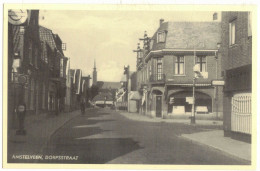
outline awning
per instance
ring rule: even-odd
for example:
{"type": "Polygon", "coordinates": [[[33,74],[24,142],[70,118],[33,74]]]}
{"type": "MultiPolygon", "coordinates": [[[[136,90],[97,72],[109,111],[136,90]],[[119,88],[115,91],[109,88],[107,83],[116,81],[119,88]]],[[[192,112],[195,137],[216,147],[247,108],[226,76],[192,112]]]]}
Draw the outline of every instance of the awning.
{"type": "MultiPolygon", "coordinates": [[[[192,91],[183,91],[181,92],[176,93],[172,95],[170,95],[172,96],[170,97],[179,98],[193,97],[192,91]]],[[[198,99],[210,100],[212,98],[207,94],[199,92],[195,92],[195,98],[198,99]]]]}
{"type": "Polygon", "coordinates": [[[113,104],[113,101],[96,101],[95,104],[113,104]]]}
{"type": "Polygon", "coordinates": [[[132,100],[140,100],[141,98],[141,97],[138,91],[131,91],[129,94],[129,99],[132,100]]]}
{"type": "MultiPolygon", "coordinates": [[[[172,86],[170,85],[177,86],[189,87],[193,87],[193,84],[167,84],[167,86],[172,86]]],[[[195,87],[204,87],[211,86],[211,84],[195,84],[195,87]]]]}

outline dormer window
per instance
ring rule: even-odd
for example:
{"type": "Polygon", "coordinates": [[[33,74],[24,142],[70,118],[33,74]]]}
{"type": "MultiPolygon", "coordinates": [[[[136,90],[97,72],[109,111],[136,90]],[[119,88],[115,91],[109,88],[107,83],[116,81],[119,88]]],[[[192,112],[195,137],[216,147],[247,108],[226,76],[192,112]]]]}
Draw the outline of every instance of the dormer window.
{"type": "Polygon", "coordinates": [[[157,35],[157,43],[161,43],[165,42],[165,36],[166,38],[165,34],[166,36],[165,31],[160,31],[162,32],[158,32],[157,35]]]}

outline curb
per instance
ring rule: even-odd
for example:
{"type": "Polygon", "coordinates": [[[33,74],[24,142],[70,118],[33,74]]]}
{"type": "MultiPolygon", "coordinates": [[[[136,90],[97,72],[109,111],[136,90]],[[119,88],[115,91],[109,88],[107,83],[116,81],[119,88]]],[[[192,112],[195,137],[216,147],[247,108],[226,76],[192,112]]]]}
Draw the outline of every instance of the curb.
{"type": "MultiPolygon", "coordinates": [[[[49,141],[50,141],[52,135],[53,135],[59,130],[67,123],[76,117],[80,115],[80,111],[79,113],[75,114],[76,115],[72,117],[67,120],[66,120],[53,131],[47,136],[45,142],[43,143],[43,147],[41,148],[40,153],[43,153],[43,150],[49,145],[49,141]]],[[[89,108],[84,111],[87,111],[92,108],[89,108]]],[[[77,110],[73,112],[79,111],[81,110],[77,110]]]]}
{"type": "MultiPolygon", "coordinates": [[[[134,119],[130,117],[124,116],[128,114],[132,115],[131,114],[133,113],[124,113],[119,111],[117,111],[119,114],[128,119],[136,121],[141,121],[146,122],[157,123],[161,122],[165,123],[184,124],[190,126],[221,126],[224,124],[222,123],[217,123],[215,124],[213,120],[208,122],[213,122],[209,124],[198,123],[194,124],[192,124],[185,122],[178,122],[176,119],[176,121],[165,119],[160,118],[156,118],[144,115],[141,115],[146,119],[151,119],[150,121],[146,120],[142,120],[134,119]]],[[[139,115],[134,113],[132,114],[137,115],[137,116],[139,115]]]]}
{"type": "Polygon", "coordinates": [[[251,160],[247,160],[243,158],[240,157],[228,152],[223,150],[220,148],[207,144],[200,142],[184,136],[182,135],[178,136],[180,137],[187,140],[192,142],[193,143],[201,146],[205,146],[213,148],[216,150],[221,152],[225,154],[224,155],[235,158],[236,159],[243,160],[245,162],[249,162],[248,166],[249,165],[253,164],[252,163],[252,162],[251,160]]]}

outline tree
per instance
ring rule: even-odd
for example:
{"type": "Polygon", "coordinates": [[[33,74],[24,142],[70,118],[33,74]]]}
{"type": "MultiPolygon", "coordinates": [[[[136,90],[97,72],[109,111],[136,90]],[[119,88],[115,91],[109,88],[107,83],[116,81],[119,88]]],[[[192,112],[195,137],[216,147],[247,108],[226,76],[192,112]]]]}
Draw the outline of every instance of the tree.
{"type": "Polygon", "coordinates": [[[99,94],[99,87],[95,85],[92,85],[92,87],[90,89],[89,95],[91,100],[93,100],[94,97],[99,94]]]}

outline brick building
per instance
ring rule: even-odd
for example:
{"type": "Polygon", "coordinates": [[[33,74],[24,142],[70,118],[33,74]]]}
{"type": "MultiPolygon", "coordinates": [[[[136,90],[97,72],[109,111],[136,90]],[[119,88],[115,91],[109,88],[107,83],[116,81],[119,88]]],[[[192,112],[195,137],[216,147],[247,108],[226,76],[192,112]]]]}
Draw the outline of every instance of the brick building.
{"type": "Polygon", "coordinates": [[[220,22],[165,22],[161,19],[159,27],[152,37],[148,37],[146,32],[143,39],[144,43],[143,50],[138,46],[137,53],[137,86],[142,96],[140,113],[152,115],[153,117],[174,118],[180,117],[188,119],[191,114],[192,105],[188,103],[186,99],[193,96],[192,92],[194,75],[193,68],[195,64],[198,64],[200,72],[209,74],[207,78],[197,78],[195,81],[195,104],[196,118],[222,118],[222,87],[217,88],[211,85],[211,81],[217,79],[221,78],[220,64],[221,54],[218,54],[217,44],[221,42],[221,26],[220,22]]]}
{"type": "Polygon", "coordinates": [[[68,58],[64,56],[62,45],[62,41],[57,34],[53,34],[51,30],[42,26],[39,26],[39,30],[41,43],[42,47],[42,54],[40,59],[41,65],[40,71],[41,75],[39,78],[42,82],[38,89],[43,93],[41,96],[42,97],[41,101],[41,105],[42,109],[52,113],[58,114],[60,111],[64,111],[65,106],[66,84],[66,70],[68,58]]]}
{"type": "Polygon", "coordinates": [[[8,59],[8,122],[10,127],[15,127],[17,119],[15,109],[19,102],[26,105],[26,114],[35,114],[46,113],[46,112],[58,114],[63,108],[65,93],[63,90],[66,78],[64,74],[66,70],[66,65],[67,59],[64,55],[62,49],[62,42],[58,35],[53,34],[51,30],[43,27],[39,25],[39,10],[26,10],[28,14],[28,17],[25,23],[21,25],[16,25],[8,24],[8,50],[9,48],[8,59]]]}
{"type": "Polygon", "coordinates": [[[251,130],[252,118],[251,105],[252,83],[252,37],[251,16],[251,12],[222,12],[222,45],[221,52],[223,57],[222,60],[222,73],[224,77],[225,81],[224,94],[223,104],[224,118],[224,130],[225,136],[230,136],[236,138],[238,137],[242,139],[247,141],[251,141],[251,130]]]}
{"type": "Polygon", "coordinates": [[[25,23],[21,25],[16,25],[8,24],[8,126],[15,127],[16,123],[17,117],[15,113],[15,109],[19,103],[25,103],[26,107],[27,113],[38,113],[38,89],[37,89],[40,84],[38,79],[40,74],[39,69],[39,61],[41,49],[41,44],[39,34],[39,26],[38,22],[39,14],[39,10],[26,10],[28,14],[28,17],[25,23]],[[24,83],[20,83],[17,79],[22,77],[26,78],[24,83]]]}

